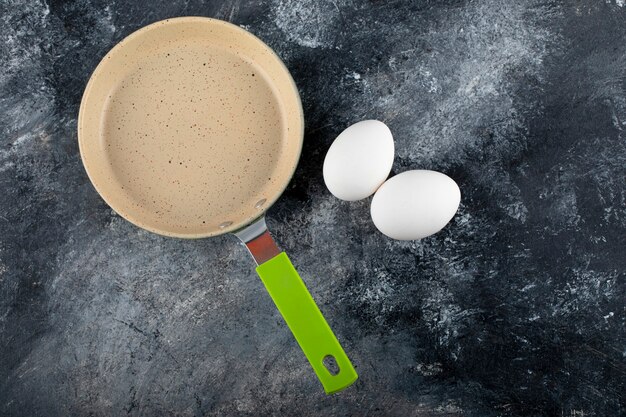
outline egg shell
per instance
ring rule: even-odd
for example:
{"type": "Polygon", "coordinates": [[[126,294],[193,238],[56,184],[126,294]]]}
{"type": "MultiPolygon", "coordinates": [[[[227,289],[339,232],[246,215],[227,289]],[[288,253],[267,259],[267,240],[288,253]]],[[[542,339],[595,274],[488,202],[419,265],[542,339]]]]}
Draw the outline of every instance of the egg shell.
{"type": "Polygon", "coordinates": [[[324,161],[323,170],[323,175],[326,186],[333,195],[340,199],[348,201],[356,201],[372,195],[388,177],[393,164],[394,154],[394,144],[391,132],[385,124],[376,120],[365,120],[352,125],[343,131],[334,141],[328,151],[324,161]]]}
{"type": "Polygon", "coordinates": [[[381,186],[373,197],[371,205],[371,217],[376,227],[384,234],[394,239],[401,240],[415,240],[423,238],[438,232],[450,221],[456,212],[460,203],[461,194],[457,183],[446,175],[435,171],[425,170],[410,170],[392,177],[381,186]]]}

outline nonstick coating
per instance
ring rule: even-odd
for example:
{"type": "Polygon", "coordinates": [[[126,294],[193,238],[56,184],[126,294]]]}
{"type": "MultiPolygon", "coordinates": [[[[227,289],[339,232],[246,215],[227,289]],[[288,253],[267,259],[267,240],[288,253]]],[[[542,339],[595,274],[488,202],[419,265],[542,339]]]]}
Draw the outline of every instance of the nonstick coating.
{"type": "Polygon", "coordinates": [[[288,71],[276,54],[260,40],[237,26],[217,20],[197,17],[185,17],[156,22],[130,35],[108,53],[95,70],[85,90],[80,110],[78,128],[81,157],[92,183],[107,203],[119,214],[138,226],[163,235],[190,238],[213,236],[239,229],[263,214],[285,189],[296,167],[302,147],[303,129],[302,107],[296,87],[288,71]]]}

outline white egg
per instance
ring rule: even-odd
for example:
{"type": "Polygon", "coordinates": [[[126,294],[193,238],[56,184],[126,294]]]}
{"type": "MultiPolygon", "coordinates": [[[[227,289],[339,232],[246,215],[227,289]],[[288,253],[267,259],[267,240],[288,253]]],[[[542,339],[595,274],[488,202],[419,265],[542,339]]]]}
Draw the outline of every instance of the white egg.
{"type": "Polygon", "coordinates": [[[438,172],[427,170],[412,170],[397,175],[391,178],[380,187],[372,199],[371,210],[372,219],[376,227],[384,234],[394,239],[403,240],[414,240],[423,238],[438,232],[450,221],[456,212],[460,203],[461,194],[457,183],[446,175],[438,172]]]}
{"type": "Polygon", "coordinates": [[[352,125],[343,131],[334,141],[328,151],[324,161],[323,170],[323,175],[326,186],[333,195],[340,199],[348,201],[356,201],[367,197],[373,194],[387,178],[391,170],[394,157],[394,144],[391,132],[385,124],[376,120],[365,120],[352,125]]]}

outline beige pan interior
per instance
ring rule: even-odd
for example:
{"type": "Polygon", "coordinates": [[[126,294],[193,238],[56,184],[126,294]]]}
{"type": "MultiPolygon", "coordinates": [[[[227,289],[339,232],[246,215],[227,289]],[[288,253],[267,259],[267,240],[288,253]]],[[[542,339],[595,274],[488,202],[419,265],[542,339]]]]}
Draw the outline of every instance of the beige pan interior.
{"type": "Polygon", "coordinates": [[[300,99],[290,74],[274,52],[256,37],[232,24],[208,18],[188,17],[157,22],[130,35],[108,53],[95,70],[85,90],[80,109],[78,128],[81,157],[91,181],[107,203],[122,216],[140,227],[165,235],[190,238],[211,236],[238,229],[261,215],[281,194],[294,172],[302,148],[303,120],[300,99]]]}

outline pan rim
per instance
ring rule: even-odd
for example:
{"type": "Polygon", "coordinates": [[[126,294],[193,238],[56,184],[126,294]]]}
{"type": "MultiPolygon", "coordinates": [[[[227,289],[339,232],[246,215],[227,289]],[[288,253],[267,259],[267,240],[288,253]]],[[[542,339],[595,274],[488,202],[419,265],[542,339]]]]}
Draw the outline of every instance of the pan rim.
{"type": "Polygon", "coordinates": [[[268,209],[278,200],[290,183],[296,171],[301,155],[303,146],[305,125],[301,98],[296,84],[290,72],[282,60],[273,49],[254,34],[230,22],[212,18],[199,16],[186,16],[166,19],[154,22],[135,31],[121,40],[103,56],[89,78],[83,93],[79,110],[77,125],[79,152],[83,166],[91,183],[100,196],[115,213],[140,228],[163,236],[186,239],[194,239],[212,237],[234,232],[244,228],[265,215],[268,209]],[[105,66],[108,58],[124,48],[125,44],[144,34],[164,25],[191,23],[198,22],[216,25],[223,25],[235,30],[246,36],[250,37],[257,43],[266,48],[268,52],[272,55],[287,77],[291,86],[297,106],[295,110],[299,115],[300,121],[300,129],[296,152],[294,152],[294,162],[286,180],[277,192],[267,199],[266,203],[259,211],[257,215],[232,224],[222,230],[217,231],[194,233],[181,233],[154,227],[143,221],[140,217],[128,212],[116,209],[115,205],[98,184],[99,179],[90,171],[89,164],[85,157],[85,150],[86,144],[82,133],[86,108],[88,104],[90,91],[105,66]]]}

